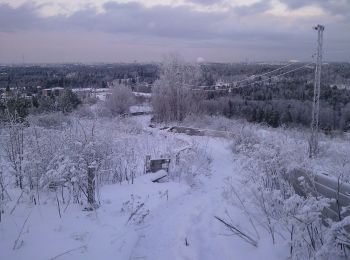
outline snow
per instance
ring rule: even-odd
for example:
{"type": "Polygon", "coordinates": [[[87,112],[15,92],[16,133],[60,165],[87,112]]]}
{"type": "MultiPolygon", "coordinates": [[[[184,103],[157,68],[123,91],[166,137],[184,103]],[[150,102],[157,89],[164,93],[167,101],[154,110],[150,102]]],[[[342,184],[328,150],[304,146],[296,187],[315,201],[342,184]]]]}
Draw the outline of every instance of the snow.
{"type": "MultiPolygon", "coordinates": [[[[213,216],[224,214],[227,205],[223,199],[222,194],[226,178],[233,177],[238,173],[233,170],[238,167],[236,166],[226,140],[220,139],[215,139],[207,142],[213,157],[212,170],[212,175],[202,179],[202,185],[183,194],[174,200],[164,208],[159,208],[152,212],[146,228],[141,230],[138,242],[133,250],[132,259],[224,259],[279,259],[287,257],[285,247],[271,249],[271,243],[263,244],[256,250],[238,238],[225,235],[227,232],[213,216]]],[[[242,223],[246,222],[245,217],[239,210],[234,212],[235,220],[242,223]]]]}
{"type": "MultiPolygon", "coordinates": [[[[108,135],[112,142],[118,143],[119,138],[128,138],[132,141],[126,144],[133,145],[137,144],[140,149],[145,149],[144,153],[152,151],[152,156],[156,156],[190,147],[197,147],[197,151],[204,151],[211,160],[209,169],[179,169],[192,174],[191,178],[171,179],[167,182],[153,183],[152,180],[161,173],[140,175],[136,178],[134,184],[127,183],[103,185],[100,191],[100,207],[93,211],[83,211],[82,205],[72,203],[65,209],[67,204],[61,205],[62,218],[59,217],[55,194],[42,194],[41,204],[35,206],[22,200],[12,214],[7,210],[0,225],[0,259],[22,260],[27,259],[71,259],[184,259],[203,260],[220,259],[224,260],[239,259],[287,259],[289,255],[289,246],[286,240],[277,235],[275,244],[271,243],[270,235],[261,227],[257,226],[260,236],[257,247],[252,246],[228,231],[224,225],[217,220],[215,216],[225,218],[230,217],[233,223],[249,234],[254,233],[246,215],[241,208],[233,205],[224,194],[229,180],[242,197],[246,196],[241,180],[246,173],[246,164],[250,164],[259,154],[263,149],[268,151],[286,146],[282,153],[293,158],[295,165],[305,157],[306,149],[302,135],[292,131],[288,132],[253,126],[247,127],[238,122],[232,128],[223,121],[217,122],[215,126],[202,122],[191,122],[194,126],[201,128],[205,127],[220,131],[230,131],[237,134],[245,126],[244,137],[236,138],[233,146],[229,138],[209,136],[188,136],[184,134],[177,134],[154,128],[148,128],[151,115],[135,117],[138,126],[132,125],[131,121],[122,121],[110,128],[102,128],[108,122],[97,122],[96,127],[104,135],[108,135]],[[245,143],[250,150],[234,154],[233,147],[239,151],[241,143],[245,143]],[[14,244],[27,217],[29,217],[15,249],[14,244]],[[140,210],[135,215],[131,214],[141,204],[140,210]],[[125,125],[129,126],[130,133],[123,130],[125,125]],[[300,149],[300,153],[295,153],[296,149],[300,149]],[[205,174],[196,174],[199,170],[205,174]]],[[[347,152],[346,144],[336,138],[334,144],[324,137],[323,142],[328,144],[328,150],[323,151],[326,156],[335,151],[347,152]],[[337,151],[336,145],[342,149],[337,151]]],[[[18,190],[10,189],[12,200],[9,204],[13,208],[19,195],[18,190]]],[[[198,158],[189,156],[190,161],[189,166],[203,163],[198,158]]],[[[324,164],[331,162],[324,160],[324,164]]]]}
{"type": "Polygon", "coordinates": [[[127,223],[128,215],[121,212],[122,204],[130,199],[131,194],[145,202],[145,207],[150,210],[166,207],[175,198],[189,190],[187,185],[172,182],[157,184],[151,183],[152,174],[138,177],[134,185],[124,183],[104,186],[101,192],[101,206],[94,212],[83,212],[80,205],[71,204],[60,219],[55,205],[49,201],[38,206],[29,206],[17,208],[11,216],[6,216],[4,221],[0,225],[0,259],[49,259],[71,249],[82,248],[60,257],[59,259],[128,259],[138,238],[138,229],[143,227],[127,223]],[[30,214],[28,221],[21,238],[24,242],[21,248],[12,251],[13,244],[25,219],[30,214]],[[169,202],[165,196],[160,195],[167,191],[169,202]]]}
{"type": "MultiPolygon", "coordinates": [[[[83,211],[80,205],[70,204],[60,219],[54,198],[47,195],[45,202],[36,206],[24,204],[18,205],[12,215],[6,215],[4,221],[0,223],[0,259],[50,259],[61,254],[57,259],[136,259],[140,258],[149,259],[259,259],[263,257],[271,259],[280,259],[287,256],[285,248],[280,247],[285,250],[271,249],[271,243],[262,244],[256,249],[238,238],[233,236],[228,236],[228,232],[213,216],[224,215],[226,210],[229,206],[222,196],[226,178],[238,176],[240,167],[235,162],[227,140],[219,138],[193,137],[178,134],[184,143],[197,143],[203,145],[212,158],[211,171],[209,176],[197,176],[201,180],[192,187],[185,183],[172,181],[163,183],[152,183],[155,174],[149,174],[138,177],[133,184],[124,183],[104,186],[101,190],[101,206],[94,212],[83,211]],[[130,212],[122,211],[124,203],[133,200],[138,203],[145,203],[144,210],[150,214],[139,224],[128,220],[130,212]],[[24,242],[18,249],[11,249],[28,214],[29,218],[19,240],[24,242]]],[[[243,226],[246,221],[245,217],[239,209],[229,212],[235,216],[235,221],[243,226]]],[[[149,121],[150,116],[143,116],[138,118],[141,124],[145,127],[149,121]]],[[[175,136],[174,134],[161,132],[161,135],[175,136]]],[[[156,129],[150,130],[154,132],[160,132],[156,129]]]]}
{"type": "Polygon", "coordinates": [[[149,98],[153,95],[150,93],[138,92],[134,92],[132,93],[136,96],[140,96],[149,98]]]}
{"type": "Polygon", "coordinates": [[[147,104],[140,104],[142,105],[137,105],[131,106],[129,110],[131,113],[140,112],[150,112],[152,111],[152,107],[147,104]]]}

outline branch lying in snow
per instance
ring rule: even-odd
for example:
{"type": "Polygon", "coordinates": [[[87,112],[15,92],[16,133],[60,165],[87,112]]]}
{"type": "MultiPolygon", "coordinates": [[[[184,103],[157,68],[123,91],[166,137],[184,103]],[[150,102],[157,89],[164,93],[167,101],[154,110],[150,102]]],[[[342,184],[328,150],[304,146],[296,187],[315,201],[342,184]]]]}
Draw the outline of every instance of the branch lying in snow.
{"type": "Polygon", "coordinates": [[[14,206],[10,212],[10,215],[12,215],[12,214],[15,210],[19,202],[19,201],[21,198],[24,192],[23,189],[22,191],[16,202],[14,206]]]}
{"type": "Polygon", "coordinates": [[[145,204],[146,203],[140,203],[142,204],[138,205],[134,212],[133,211],[127,221],[127,224],[137,213],[145,204]]]}
{"type": "Polygon", "coordinates": [[[62,218],[60,206],[59,200],[57,195],[57,191],[56,194],[57,207],[60,219],[61,218],[62,218]]]}
{"type": "Polygon", "coordinates": [[[248,243],[255,247],[259,246],[258,245],[257,241],[252,238],[234,226],[233,225],[233,224],[228,223],[219,217],[215,216],[214,216],[217,220],[224,224],[232,233],[238,236],[248,243]]]}
{"type": "Polygon", "coordinates": [[[57,259],[62,256],[66,254],[68,254],[74,251],[81,249],[85,249],[85,250],[87,249],[87,245],[82,245],[84,246],[80,246],[80,247],[68,250],[52,258],[50,258],[50,260],[54,260],[57,259]]]}
{"type": "Polygon", "coordinates": [[[25,226],[30,216],[32,211],[30,211],[21,228],[20,232],[17,237],[14,243],[13,250],[15,250],[19,248],[20,246],[19,247],[18,243],[23,232],[25,226]]]}

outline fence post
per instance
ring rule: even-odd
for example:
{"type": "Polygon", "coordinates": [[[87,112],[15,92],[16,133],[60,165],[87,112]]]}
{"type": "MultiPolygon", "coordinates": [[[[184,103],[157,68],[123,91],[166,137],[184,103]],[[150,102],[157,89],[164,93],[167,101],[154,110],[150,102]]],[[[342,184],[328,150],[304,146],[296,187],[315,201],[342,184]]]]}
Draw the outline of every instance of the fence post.
{"type": "Polygon", "coordinates": [[[145,173],[148,173],[150,170],[151,156],[150,155],[146,155],[145,170],[144,174],[145,173]]]}

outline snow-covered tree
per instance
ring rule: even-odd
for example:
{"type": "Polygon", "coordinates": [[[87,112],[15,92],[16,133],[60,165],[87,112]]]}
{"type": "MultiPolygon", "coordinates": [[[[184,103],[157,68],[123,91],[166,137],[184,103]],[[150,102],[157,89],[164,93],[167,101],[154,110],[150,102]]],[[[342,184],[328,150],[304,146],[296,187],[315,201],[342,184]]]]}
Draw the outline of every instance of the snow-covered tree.
{"type": "Polygon", "coordinates": [[[199,109],[198,104],[198,93],[192,90],[193,86],[197,86],[200,75],[200,68],[196,65],[190,64],[185,62],[182,57],[176,54],[171,54],[164,57],[161,67],[160,78],[155,82],[152,94],[152,103],[156,119],[159,121],[173,121],[171,120],[181,121],[189,114],[198,112],[199,109]]]}
{"type": "Polygon", "coordinates": [[[111,115],[115,117],[116,116],[121,114],[128,113],[129,111],[130,106],[134,103],[134,97],[132,92],[131,89],[124,85],[123,85],[117,84],[119,85],[113,86],[110,90],[111,94],[107,96],[105,103],[105,105],[108,111],[110,111],[111,115]]]}

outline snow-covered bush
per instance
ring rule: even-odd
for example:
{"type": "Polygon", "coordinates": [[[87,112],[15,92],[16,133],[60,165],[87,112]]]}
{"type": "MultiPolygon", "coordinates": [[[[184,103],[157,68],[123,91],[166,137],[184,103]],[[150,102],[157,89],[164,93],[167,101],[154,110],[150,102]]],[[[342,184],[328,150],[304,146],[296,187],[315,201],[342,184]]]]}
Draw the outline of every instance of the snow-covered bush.
{"type": "Polygon", "coordinates": [[[173,163],[170,172],[170,178],[177,180],[185,180],[188,184],[192,185],[199,181],[198,176],[203,175],[209,175],[210,169],[211,158],[204,146],[200,146],[199,144],[195,143],[189,147],[179,151],[174,155],[172,157],[173,163]]]}
{"type": "Polygon", "coordinates": [[[9,182],[8,177],[7,179],[1,167],[0,170],[0,224],[2,221],[2,216],[7,210],[7,204],[10,200],[11,202],[11,197],[9,195],[7,190],[9,182]]]}
{"type": "Polygon", "coordinates": [[[323,246],[321,248],[317,253],[317,257],[327,259],[331,259],[335,256],[346,258],[350,257],[350,232],[349,234],[350,226],[350,215],[338,222],[329,221],[329,228],[324,238],[323,246]]]}
{"type": "MultiPolygon", "coordinates": [[[[5,173],[12,173],[13,183],[17,183],[22,189],[27,198],[36,203],[40,203],[40,195],[43,191],[58,195],[63,204],[69,201],[77,203],[85,203],[87,195],[88,172],[93,170],[95,186],[95,197],[98,203],[99,193],[99,187],[107,183],[121,183],[125,181],[134,183],[136,177],[144,173],[144,166],[146,155],[150,155],[154,158],[167,157],[172,158],[175,166],[175,155],[181,148],[189,146],[188,142],[179,139],[174,136],[145,130],[141,124],[132,118],[126,118],[118,117],[113,119],[93,117],[81,117],[74,114],[68,116],[56,113],[44,115],[32,116],[29,124],[19,123],[10,124],[2,130],[3,134],[1,140],[3,144],[6,164],[5,173]]],[[[179,163],[171,174],[174,179],[178,172],[183,171],[181,180],[185,179],[191,181],[198,173],[208,173],[208,159],[205,151],[201,151],[198,146],[192,146],[193,150],[182,154],[179,163]]]]}
{"type": "Polygon", "coordinates": [[[74,115],[80,118],[94,118],[95,116],[95,115],[90,105],[82,104],[84,105],[80,105],[74,112],[74,115]]]}
{"type": "Polygon", "coordinates": [[[118,155],[114,160],[113,169],[113,183],[119,182],[120,183],[124,181],[130,182],[133,184],[138,171],[138,174],[144,170],[140,167],[144,161],[138,155],[136,151],[138,147],[135,144],[135,142],[129,139],[125,139],[120,142],[116,151],[118,155]]]}
{"type": "Polygon", "coordinates": [[[255,145],[259,143],[259,139],[255,132],[247,127],[242,127],[239,132],[235,136],[232,146],[231,145],[233,153],[246,152],[253,151],[255,145]]]}
{"type": "Polygon", "coordinates": [[[65,126],[70,124],[70,117],[66,115],[65,115],[61,112],[57,112],[55,113],[50,113],[33,116],[30,116],[28,120],[30,123],[35,125],[39,127],[48,128],[60,128],[65,127],[65,126]]]}
{"type": "Polygon", "coordinates": [[[308,197],[304,198],[295,194],[284,201],[283,212],[284,214],[280,221],[285,224],[284,228],[288,230],[289,236],[290,253],[291,257],[297,259],[310,258],[315,258],[322,247],[324,243],[324,238],[327,233],[327,228],[323,222],[322,213],[325,208],[329,206],[329,199],[324,198],[308,197]]]}
{"type": "Polygon", "coordinates": [[[107,96],[105,103],[105,107],[110,111],[111,115],[115,117],[116,116],[121,114],[128,113],[129,111],[130,106],[133,105],[134,101],[134,97],[132,92],[131,89],[126,86],[122,85],[117,85],[110,89],[111,94],[107,96]]]}
{"type": "Polygon", "coordinates": [[[301,130],[294,130],[270,129],[263,126],[252,126],[247,128],[238,123],[242,130],[234,137],[233,146],[236,160],[240,161],[244,173],[239,181],[240,188],[239,192],[233,188],[237,186],[233,180],[228,182],[224,196],[235,205],[240,207],[250,220],[251,225],[256,234],[254,238],[259,239],[259,232],[258,226],[264,229],[270,236],[273,243],[282,238],[282,241],[288,241],[291,259],[306,259],[337,255],[342,256],[347,254],[348,233],[346,231],[347,221],[325,223],[330,221],[325,218],[324,211],[333,201],[322,197],[314,197],[313,194],[308,194],[304,197],[297,195],[290,181],[290,171],[299,168],[307,169],[311,172],[326,172],[333,175],[341,174],[341,181],[346,181],[348,163],[344,155],[348,153],[349,149],[343,145],[344,140],[328,139],[321,135],[322,145],[322,152],[319,158],[311,160],[308,159],[307,135],[301,130]],[[338,147],[334,146],[338,141],[338,147]]]}

